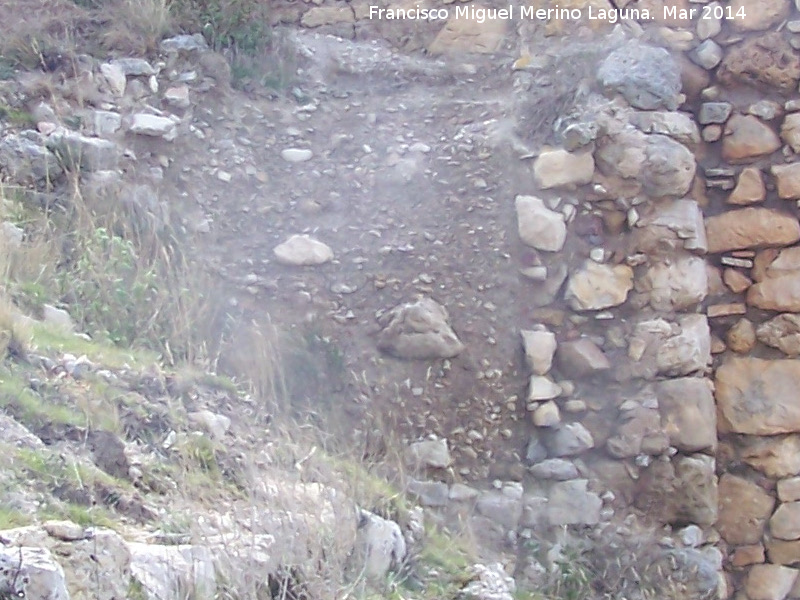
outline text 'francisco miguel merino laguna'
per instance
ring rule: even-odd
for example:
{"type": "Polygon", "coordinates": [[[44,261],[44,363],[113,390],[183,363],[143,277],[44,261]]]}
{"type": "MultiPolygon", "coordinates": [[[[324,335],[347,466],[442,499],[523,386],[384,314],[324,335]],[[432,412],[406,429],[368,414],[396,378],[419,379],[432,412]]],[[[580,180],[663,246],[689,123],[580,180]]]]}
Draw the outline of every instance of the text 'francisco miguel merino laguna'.
{"type": "MultiPolygon", "coordinates": [[[[554,7],[545,9],[523,6],[515,7],[510,5],[506,8],[490,8],[467,5],[455,7],[452,11],[455,19],[470,19],[480,23],[493,20],[533,19],[542,20],[580,20],[585,16],[590,20],[602,20],[615,23],[622,19],[647,20],[655,17],[649,9],[597,9],[591,6],[586,10],[554,7]]],[[[408,9],[382,8],[369,6],[369,19],[404,20],[423,20],[427,21],[446,20],[451,17],[451,8],[421,8],[417,7],[408,9]]]]}

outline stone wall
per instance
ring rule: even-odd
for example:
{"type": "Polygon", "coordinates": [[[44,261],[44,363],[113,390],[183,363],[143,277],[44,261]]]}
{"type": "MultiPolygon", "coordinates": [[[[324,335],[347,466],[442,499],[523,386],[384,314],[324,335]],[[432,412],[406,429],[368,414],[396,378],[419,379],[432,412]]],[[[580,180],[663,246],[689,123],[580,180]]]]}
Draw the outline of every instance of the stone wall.
{"type": "MultiPolygon", "coordinates": [[[[477,497],[477,511],[523,535],[566,524],[597,527],[633,506],[659,522],[683,529],[679,544],[700,547],[709,561],[725,567],[717,595],[745,600],[800,598],[800,407],[796,394],[800,381],[800,224],[797,217],[800,195],[800,101],[797,90],[800,73],[800,8],[788,0],[719,3],[653,2],[637,4],[651,7],[653,19],[620,23],[613,51],[599,64],[592,92],[556,133],[557,147],[543,147],[533,165],[530,194],[516,197],[519,237],[535,254],[535,266],[518,265],[531,282],[531,301],[540,324],[521,333],[530,377],[526,404],[534,428],[527,451],[528,473],[523,490],[510,482],[477,497]]],[[[534,84],[536,70],[524,54],[514,64],[520,89],[534,84]]],[[[518,25],[516,43],[524,50],[526,29],[518,25]]],[[[449,496],[476,498],[453,485],[449,496]]],[[[428,490],[415,485],[424,502],[428,490]]]]}

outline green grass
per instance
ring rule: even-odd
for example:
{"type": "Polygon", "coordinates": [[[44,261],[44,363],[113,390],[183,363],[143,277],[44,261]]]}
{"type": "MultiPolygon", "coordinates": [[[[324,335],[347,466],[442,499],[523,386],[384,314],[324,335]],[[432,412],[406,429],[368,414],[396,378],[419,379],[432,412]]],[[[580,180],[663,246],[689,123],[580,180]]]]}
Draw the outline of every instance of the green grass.
{"type": "Polygon", "coordinates": [[[110,368],[143,368],[148,367],[158,362],[159,355],[154,351],[138,348],[127,348],[96,340],[88,340],[81,336],[57,330],[45,324],[39,323],[34,323],[31,329],[32,335],[32,345],[36,346],[40,352],[49,353],[69,353],[77,356],[86,355],[89,360],[110,368]]]}
{"type": "Polygon", "coordinates": [[[33,115],[27,111],[16,109],[6,105],[0,104],[0,121],[5,121],[16,126],[30,126],[35,125],[36,121],[33,115]]]}
{"type": "Polygon", "coordinates": [[[68,406],[48,402],[38,394],[32,390],[25,379],[19,374],[13,372],[6,367],[0,367],[0,406],[6,410],[16,419],[29,428],[34,430],[49,424],[77,426],[85,423],[85,417],[79,412],[68,406]]]}
{"type": "Polygon", "coordinates": [[[29,525],[33,519],[29,516],[15,509],[0,506],[0,530],[9,529],[29,525]]]}

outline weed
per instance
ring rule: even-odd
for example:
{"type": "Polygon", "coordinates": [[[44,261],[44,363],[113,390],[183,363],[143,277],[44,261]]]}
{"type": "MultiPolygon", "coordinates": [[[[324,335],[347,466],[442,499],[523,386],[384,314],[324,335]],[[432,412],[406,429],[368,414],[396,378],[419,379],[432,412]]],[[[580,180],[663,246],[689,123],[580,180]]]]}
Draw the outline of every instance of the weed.
{"type": "Polygon", "coordinates": [[[6,121],[15,126],[30,126],[35,124],[35,119],[32,114],[26,111],[13,108],[6,105],[0,104],[0,121],[6,121]]]}
{"type": "Polygon", "coordinates": [[[217,51],[230,50],[237,54],[248,54],[253,55],[270,44],[270,32],[268,16],[268,3],[257,0],[173,0],[170,8],[181,26],[188,30],[201,31],[212,49],[217,51]]]}
{"type": "Polygon", "coordinates": [[[83,415],[69,406],[46,401],[42,396],[30,388],[22,376],[7,369],[0,369],[0,407],[4,408],[9,414],[29,428],[35,431],[49,425],[66,426],[80,426],[84,421],[83,415]]]}
{"type": "Polygon", "coordinates": [[[12,528],[24,526],[30,524],[32,520],[29,516],[15,509],[6,507],[0,506],[0,530],[10,529],[12,528]]]}

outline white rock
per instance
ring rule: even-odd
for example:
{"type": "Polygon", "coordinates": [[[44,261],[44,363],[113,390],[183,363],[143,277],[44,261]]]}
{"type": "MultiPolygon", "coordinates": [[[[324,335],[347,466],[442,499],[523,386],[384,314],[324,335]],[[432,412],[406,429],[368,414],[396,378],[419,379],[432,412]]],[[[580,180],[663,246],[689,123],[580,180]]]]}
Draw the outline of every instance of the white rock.
{"type": "Polygon", "coordinates": [[[175,139],[177,135],[177,131],[176,122],[170,118],[142,113],[138,113],[131,116],[128,129],[131,133],[155,137],[161,137],[167,141],[171,141],[175,139]]]}
{"type": "Polygon", "coordinates": [[[452,463],[452,459],[448,447],[447,439],[439,439],[437,440],[428,440],[412,443],[408,449],[408,462],[417,466],[425,466],[435,468],[448,468],[452,463]]]}
{"type": "Polygon", "coordinates": [[[519,234],[523,243],[537,249],[552,252],[560,251],[563,247],[566,239],[566,226],[563,214],[547,208],[542,200],[533,196],[520,196],[516,197],[515,203],[517,212],[519,234]]]}
{"type": "Polygon", "coordinates": [[[66,584],[64,571],[48,549],[27,547],[18,548],[10,547],[0,547],[0,593],[7,593],[9,598],[25,598],[33,600],[69,600],[70,596],[66,584]]]}
{"type": "Polygon", "coordinates": [[[633,271],[628,265],[616,265],[600,264],[590,260],[570,276],[565,293],[565,298],[574,310],[600,310],[623,304],[633,286],[633,271]]]}
{"type": "Polygon", "coordinates": [[[405,540],[398,524],[367,511],[362,510],[354,556],[355,564],[358,574],[362,573],[369,581],[383,581],[391,568],[400,566],[406,557],[407,551],[405,540]]]}
{"type": "Polygon", "coordinates": [[[110,63],[105,63],[100,66],[100,70],[107,83],[112,94],[118,97],[122,97],[126,91],[127,79],[125,73],[119,65],[110,63]]]}
{"type": "Polygon", "coordinates": [[[281,156],[286,162],[296,163],[309,161],[313,157],[313,153],[311,149],[288,148],[281,151],[281,156]]]}
{"type": "Polygon", "coordinates": [[[534,375],[530,377],[529,384],[528,401],[535,401],[550,400],[561,395],[562,391],[561,387],[547,377],[534,375]]]}
{"type": "Polygon", "coordinates": [[[140,543],[127,543],[131,556],[130,572],[133,579],[141,585],[152,600],[182,597],[186,590],[192,590],[192,596],[199,598],[214,598],[217,590],[214,556],[210,549],[203,546],[185,545],[155,545],[140,543]]]}
{"type": "Polygon", "coordinates": [[[594,160],[591,153],[574,154],[562,149],[541,152],[534,164],[534,178],[541,189],[547,189],[556,187],[584,185],[591,182],[594,174],[594,160]]]}
{"type": "Polygon", "coordinates": [[[555,402],[551,400],[538,406],[533,413],[533,423],[538,427],[554,427],[561,421],[559,408],[555,402]]]}
{"type": "Polygon", "coordinates": [[[526,362],[528,366],[535,375],[544,375],[548,373],[552,365],[553,357],[557,347],[555,334],[545,329],[540,330],[525,330],[521,331],[526,362]]]}
{"type": "Polygon", "coordinates": [[[320,265],[333,260],[334,254],[331,248],[325,244],[307,235],[293,235],[286,241],[275,247],[273,251],[278,261],[283,264],[298,266],[320,265]]]}

